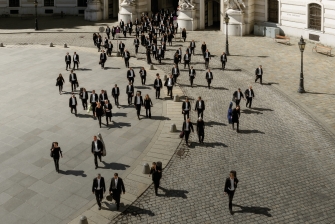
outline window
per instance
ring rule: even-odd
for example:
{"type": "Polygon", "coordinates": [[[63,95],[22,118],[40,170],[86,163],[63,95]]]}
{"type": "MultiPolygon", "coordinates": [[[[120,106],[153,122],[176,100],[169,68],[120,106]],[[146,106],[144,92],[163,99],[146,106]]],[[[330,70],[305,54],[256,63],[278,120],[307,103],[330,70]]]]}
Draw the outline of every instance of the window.
{"type": "Polygon", "coordinates": [[[79,7],[87,7],[87,0],[78,0],[77,5],[79,7]]]}
{"type": "Polygon", "coordinates": [[[268,0],[268,20],[269,22],[278,23],[278,10],[279,12],[278,4],[278,0],[268,0]]]}
{"type": "Polygon", "coordinates": [[[309,5],[309,21],[308,28],[311,29],[317,30],[321,30],[321,6],[317,4],[313,3],[309,5]]]}
{"type": "Polygon", "coordinates": [[[20,0],[9,0],[9,7],[20,7],[20,0]]]}
{"type": "Polygon", "coordinates": [[[54,6],[54,0],[44,0],[44,6],[54,6]]]}

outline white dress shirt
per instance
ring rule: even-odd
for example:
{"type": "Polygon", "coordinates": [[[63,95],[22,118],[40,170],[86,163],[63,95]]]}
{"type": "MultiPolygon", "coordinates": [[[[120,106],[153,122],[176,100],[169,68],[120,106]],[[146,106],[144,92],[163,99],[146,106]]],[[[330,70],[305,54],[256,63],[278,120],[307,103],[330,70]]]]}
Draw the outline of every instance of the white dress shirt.
{"type": "Polygon", "coordinates": [[[231,179],[230,177],[231,187],[227,189],[231,190],[229,191],[234,191],[235,190],[234,185],[234,179],[231,179]]]}
{"type": "Polygon", "coordinates": [[[72,105],[75,106],[75,99],[76,98],[72,97],[72,105]]]}

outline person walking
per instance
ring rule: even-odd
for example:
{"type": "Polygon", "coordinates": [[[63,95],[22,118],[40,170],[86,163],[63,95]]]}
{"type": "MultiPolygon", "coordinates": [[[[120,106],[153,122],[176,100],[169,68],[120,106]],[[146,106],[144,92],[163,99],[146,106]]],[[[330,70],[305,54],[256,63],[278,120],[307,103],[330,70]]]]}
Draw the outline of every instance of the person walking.
{"type": "Polygon", "coordinates": [[[66,69],[67,72],[69,67],[70,70],[71,68],[71,55],[70,57],[69,53],[68,51],[65,57],[66,69]]]}
{"type": "Polygon", "coordinates": [[[129,67],[130,54],[129,51],[126,49],[125,49],[123,57],[124,57],[125,64],[126,68],[130,68],[129,67]]]}
{"type": "Polygon", "coordinates": [[[186,41],[187,33],[186,35],[186,30],[187,29],[183,28],[182,32],[182,36],[184,43],[186,41]]]}
{"type": "Polygon", "coordinates": [[[234,127],[234,123],[238,124],[237,125],[237,132],[239,132],[239,122],[240,112],[240,108],[237,104],[236,109],[235,107],[232,111],[232,126],[233,130],[235,130],[234,127]]]}
{"type": "Polygon", "coordinates": [[[85,88],[83,88],[81,92],[79,94],[79,98],[80,98],[82,102],[83,110],[87,110],[87,106],[88,94],[85,88]]]}
{"type": "Polygon", "coordinates": [[[169,78],[166,79],[164,86],[168,87],[167,88],[167,93],[168,97],[170,95],[171,100],[173,98],[173,94],[172,90],[173,92],[174,81],[171,74],[170,74],[169,78]]]}
{"type": "Polygon", "coordinates": [[[129,82],[129,86],[128,84],[126,88],[126,93],[128,96],[128,105],[131,105],[132,101],[132,98],[134,94],[134,88],[131,82],[129,82]]]}
{"type": "Polygon", "coordinates": [[[107,25],[105,32],[106,31],[107,38],[110,39],[110,34],[111,30],[109,26],[107,25]]]}
{"type": "MultiPolygon", "coordinates": [[[[136,56],[138,54],[139,42],[140,44],[138,37],[136,36],[134,40],[135,52],[136,56]]],[[[137,30],[137,27],[136,28],[137,30]]]]}
{"type": "Polygon", "coordinates": [[[77,116],[77,100],[73,92],[72,95],[69,99],[69,107],[71,108],[71,112],[72,114],[74,109],[75,112],[75,116],[77,116]]]}
{"type": "Polygon", "coordinates": [[[178,83],[177,82],[177,78],[179,77],[180,73],[179,69],[177,65],[178,64],[174,64],[174,68],[173,66],[171,73],[173,74],[174,84],[178,83]]]}
{"type": "Polygon", "coordinates": [[[124,55],[124,52],[125,44],[121,42],[123,41],[120,41],[119,46],[119,52],[120,52],[122,59],[124,55]]]}
{"type": "Polygon", "coordinates": [[[204,52],[205,66],[207,70],[209,66],[209,62],[211,59],[211,55],[209,51],[208,50],[207,48],[205,52],[204,52]]]}
{"type": "Polygon", "coordinates": [[[120,205],[121,193],[125,194],[125,189],[124,184],[122,178],[118,177],[118,173],[115,173],[113,178],[111,180],[110,189],[109,187],[110,194],[113,194],[113,198],[115,201],[117,206],[117,210],[119,210],[120,205]]]}
{"type": "Polygon", "coordinates": [[[104,109],[105,114],[106,118],[106,124],[108,127],[108,119],[111,123],[112,113],[112,104],[108,101],[110,100],[105,100],[104,109]]]}
{"type": "Polygon", "coordinates": [[[92,107],[93,117],[94,119],[95,117],[95,110],[98,100],[99,100],[98,96],[99,95],[95,93],[95,90],[92,90],[92,92],[90,96],[90,103],[92,107]]]}
{"type": "Polygon", "coordinates": [[[97,104],[95,108],[95,117],[99,118],[98,119],[100,128],[101,128],[101,118],[103,115],[103,107],[102,107],[100,102],[97,102],[97,104]]]}
{"type": "Polygon", "coordinates": [[[162,172],[161,167],[157,166],[156,162],[153,162],[150,171],[149,177],[152,176],[152,180],[154,184],[155,194],[157,197],[158,193],[158,189],[160,184],[160,180],[162,175],[162,172]]]}
{"type": "Polygon", "coordinates": [[[206,76],[205,77],[207,81],[208,85],[209,90],[210,89],[210,85],[212,80],[213,80],[213,75],[211,71],[210,70],[209,68],[207,73],[206,71],[206,76]]]}
{"type": "Polygon", "coordinates": [[[202,54],[204,57],[204,53],[206,52],[207,47],[205,42],[204,41],[202,45],[201,46],[202,54]]]}
{"type": "Polygon", "coordinates": [[[240,88],[238,88],[238,90],[233,93],[233,99],[235,102],[237,107],[238,106],[240,105],[240,102],[243,97],[244,100],[244,96],[243,93],[242,93],[240,88]]]}
{"type": "Polygon", "coordinates": [[[236,171],[232,171],[234,170],[230,171],[229,177],[226,179],[225,184],[224,191],[227,196],[228,194],[229,200],[229,210],[232,215],[234,214],[232,210],[232,202],[234,195],[235,192],[237,187],[238,182],[239,182],[236,176],[236,171]]]}
{"type": "Polygon", "coordinates": [[[59,93],[61,96],[62,93],[63,85],[65,82],[64,78],[63,78],[62,74],[59,74],[59,75],[56,80],[56,86],[60,87],[59,88],[59,93]]]}
{"type": "Polygon", "coordinates": [[[224,70],[226,65],[227,60],[227,56],[225,52],[224,51],[220,58],[220,60],[222,64],[222,70],[224,70]]]}
{"type": "Polygon", "coordinates": [[[74,71],[77,64],[77,71],[79,67],[79,62],[80,64],[79,59],[79,55],[75,52],[74,51],[73,60],[73,69],[74,71]]]}
{"type": "Polygon", "coordinates": [[[69,83],[71,84],[71,88],[72,92],[76,91],[77,83],[78,80],[77,79],[76,73],[75,72],[74,74],[72,69],[71,72],[69,76],[69,83]]]}
{"type": "Polygon", "coordinates": [[[194,55],[195,55],[195,51],[194,51],[196,47],[196,45],[193,39],[190,43],[190,47],[191,51],[190,53],[194,55]]]}
{"type": "Polygon", "coordinates": [[[108,95],[106,91],[105,90],[101,90],[101,93],[99,95],[99,101],[102,107],[104,106],[105,102],[105,100],[108,100],[108,95]]]}
{"type": "Polygon", "coordinates": [[[187,119],[187,120],[183,122],[182,131],[184,132],[186,145],[189,146],[188,142],[190,133],[191,131],[194,132],[193,125],[190,121],[190,118],[187,119]]]}
{"type": "Polygon", "coordinates": [[[133,68],[130,67],[128,71],[127,72],[127,78],[130,83],[134,84],[135,73],[133,69],[133,68]]]}
{"type": "Polygon", "coordinates": [[[195,78],[196,74],[195,68],[194,70],[192,65],[190,70],[189,68],[189,78],[191,87],[193,88],[193,82],[195,78]]]}
{"type": "Polygon", "coordinates": [[[204,133],[205,125],[203,119],[200,117],[199,116],[196,127],[197,128],[198,140],[199,138],[199,143],[202,143],[203,144],[204,137],[204,133]]]}
{"type": "Polygon", "coordinates": [[[113,45],[111,41],[110,40],[107,46],[107,54],[110,58],[111,57],[113,48],[113,45]]]}
{"type": "Polygon", "coordinates": [[[203,112],[205,109],[205,104],[200,95],[198,98],[198,99],[195,104],[195,111],[199,112],[198,113],[198,117],[201,117],[203,120],[203,112]]]}
{"type": "Polygon", "coordinates": [[[143,105],[143,99],[140,92],[137,92],[136,96],[134,98],[134,105],[137,111],[137,115],[139,120],[140,120],[140,114],[141,108],[143,105]]]}
{"type": "Polygon", "coordinates": [[[184,59],[183,57],[184,63],[184,69],[186,69],[186,65],[187,65],[189,70],[190,68],[190,55],[188,51],[187,50],[185,54],[184,55],[184,59]]]}
{"type": "Polygon", "coordinates": [[[250,109],[252,104],[252,99],[255,97],[254,92],[251,85],[250,87],[249,87],[249,88],[245,90],[245,94],[247,102],[246,103],[246,107],[248,107],[248,104],[250,109]]]}
{"type": "Polygon", "coordinates": [[[255,70],[255,77],[256,75],[255,84],[259,78],[260,80],[260,84],[262,84],[262,78],[263,72],[262,65],[258,65],[260,66],[255,70]]]}
{"type": "Polygon", "coordinates": [[[148,118],[148,116],[151,120],[151,108],[153,105],[153,104],[148,94],[146,94],[144,100],[144,105],[146,112],[146,118],[148,118]]]}
{"type": "Polygon", "coordinates": [[[191,109],[191,105],[189,101],[188,97],[186,97],[184,102],[182,104],[182,113],[184,116],[184,120],[186,120],[186,116],[188,120],[189,116],[189,112],[191,109]]]}
{"type": "Polygon", "coordinates": [[[97,158],[99,158],[100,162],[102,162],[101,159],[102,154],[103,150],[103,145],[101,141],[97,139],[97,136],[94,136],[93,139],[91,146],[91,151],[94,156],[95,169],[99,168],[98,167],[98,163],[97,158]]]}
{"type": "Polygon", "coordinates": [[[100,64],[102,69],[104,69],[104,66],[107,59],[107,56],[104,50],[103,49],[100,55],[100,60],[99,64],[100,64]]]}
{"type": "Polygon", "coordinates": [[[59,174],[59,161],[60,157],[63,158],[61,149],[58,145],[58,142],[53,142],[52,145],[51,150],[50,148],[51,152],[51,156],[52,156],[54,161],[56,173],[57,171],[59,174]]]}
{"type": "Polygon", "coordinates": [[[140,73],[141,81],[142,85],[145,85],[147,72],[146,71],[144,67],[142,67],[139,72],[140,73]]]}
{"type": "Polygon", "coordinates": [[[156,76],[156,78],[154,82],[154,87],[156,91],[155,90],[156,99],[159,99],[160,97],[160,93],[162,86],[162,82],[160,78],[159,73],[157,73],[156,76]]]}
{"type": "Polygon", "coordinates": [[[105,183],[104,179],[101,175],[100,173],[99,173],[96,178],[93,179],[92,192],[94,195],[95,193],[97,203],[99,207],[99,210],[101,210],[101,202],[103,198],[103,195],[106,191],[105,183]]]}
{"type": "Polygon", "coordinates": [[[112,90],[112,91],[111,95],[113,96],[115,103],[116,106],[119,106],[119,99],[120,91],[118,86],[117,85],[116,83],[114,87],[112,90]]]}
{"type": "Polygon", "coordinates": [[[233,104],[233,102],[230,102],[229,107],[227,114],[228,123],[230,124],[234,123],[232,121],[232,114],[233,108],[232,110],[233,104]]]}

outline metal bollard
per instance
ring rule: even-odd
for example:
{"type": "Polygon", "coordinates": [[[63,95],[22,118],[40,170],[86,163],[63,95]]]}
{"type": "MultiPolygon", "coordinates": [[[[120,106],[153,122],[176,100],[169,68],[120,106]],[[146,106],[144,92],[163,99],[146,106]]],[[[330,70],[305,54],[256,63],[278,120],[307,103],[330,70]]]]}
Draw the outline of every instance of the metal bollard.
{"type": "Polygon", "coordinates": [[[67,44],[65,42],[64,44],[64,48],[67,48],[67,44]]]}
{"type": "Polygon", "coordinates": [[[85,216],[81,216],[79,223],[80,224],[88,224],[87,217],[85,216]]]}
{"type": "Polygon", "coordinates": [[[180,96],[176,95],[174,97],[174,102],[179,102],[179,97],[180,96]]]}
{"type": "Polygon", "coordinates": [[[167,75],[164,75],[164,76],[163,80],[166,81],[167,79],[167,75]]]}
{"type": "Polygon", "coordinates": [[[176,132],[177,131],[176,126],[175,124],[171,124],[170,131],[171,132],[176,132]]]}
{"type": "Polygon", "coordinates": [[[150,168],[148,163],[144,163],[146,164],[143,164],[143,168],[142,173],[145,174],[150,174],[150,168]]]}
{"type": "Polygon", "coordinates": [[[50,43],[50,47],[53,47],[53,43],[50,43]]]}
{"type": "Polygon", "coordinates": [[[0,43],[0,47],[4,47],[3,43],[0,43]]]}
{"type": "Polygon", "coordinates": [[[150,70],[154,70],[154,68],[153,64],[150,64],[150,70]]]}

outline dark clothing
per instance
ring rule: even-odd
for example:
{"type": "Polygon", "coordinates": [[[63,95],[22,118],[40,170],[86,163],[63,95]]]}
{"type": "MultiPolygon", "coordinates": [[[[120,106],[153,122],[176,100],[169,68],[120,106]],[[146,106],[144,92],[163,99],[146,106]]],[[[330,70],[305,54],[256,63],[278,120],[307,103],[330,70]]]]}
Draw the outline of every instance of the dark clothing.
{"type": "Polygon", "coordinates": [[[70,97],[69,102],[69,107],[71,108],[71,112],[72,114],[74,109],[75,110],[75,114],[77,114],[77,101],[76,97],[72,98],[74,97],[70,97]],[[73,106],[73,100],[71,99],[74,99],[75,103],[73,106]]]}
{"type": "Polygon", "coordinates": [[[104,194],[106,190],[104,178],[102,176],[100,179],[100,189],[96,189],[98,188],[98,179],[96,178],[93,179],[92,192],[95,193],[96,198],[98,206],[101,207],[101,202],[103,198],[103,192],[104,194]]]}
{"type": "Polygon", "coordinates": [[[162,83],[161,79],[155,79],[154,83],[154,87],[156,91],[156,98],[160,98],[160,91],[162,87],[162,83]]]}
{"type": "Polygon", "coordinates": [[[115,179],[114,176],[111,180],[111,182],[110,186],[109,191],[113,193],[113,199],[116,201],[117,207],[118,210],[120,205],[120,199],[122,191],[124,193],[125,193],[125,189],[123,181],[119,176],[118,178],[117,185],[115,185],[115,179]]]}
{"type": "Polygon", "coordinates": [[[190,102],[183,102],[182,105],[182,112],[184,116],[184,120],[186,120],[186,117],[189,118],[189,113],[191,109],[191,105],[190,102]]]}
{"type": "Polygon", "coordinates": [[[69,81],[71,84],[72,92],[76,90],[78,79],[77,81],[77,77],[75,73],[71,73],[69,76],[69,81]],[[73,78],[72,79],[71,74],[73,74],[73,78]]]}
{"type": "Polygon", "coordinates": [[[210,85],[213,78],[213,76],[212,72],[206,72],[206,79],[208,84],[208,88],[210,88],[210,85]]]}
{"type": "Polygon", "coordinates": [[[222,64],[222,69],[225,69],[226,64],[227,60],[227,55],[226,54],[222,54],[220,59],[222,64]]]}
{"type": "Polygon", "coordinates": [[[156,166],[156,169],[152,168],[151,167],[150,174],[151,174],[153,183],[154,183],[155,193],[157,196],[157,192],[160,184],[160,180],[162,176],[162,175],[161,171],[162,173],[161,167],[156,166]]]}
{"type": "Polygon", "coordinates": [[[249,104],[249,108],[251,108],[252,102],[253,97],[255,96],[254,93],[253,89],[250,89],[250,93],[249,94],[249,90],[248,88],[245,92],[245,95],[247,100],[246,105],[247,108],[249,104]]]}
{"type": "Polygon", "coordinates": [[[106,53],[101,53],[100,56],[100,63],[102,68],[104,68],[104,65],[107,59],[107,57],[106,53]]]}
{"type": "Polygon", "coordinates": [[[147,76],[146,70],[142,70],[142,68],[139,73],[140,73],[140,74],[142,85],[145,85],[146,79],[146,74],[147,76]]]}
{"type": "Polygon", "coordinates": [[[104,109],[106,117],[106,123],[108,126],[108,118],[111,122],[112,112],[112,105],[113,104],[109,103],[104,105],[104,109]]]}
{"type": "Polygon", "coordinates": [[[183,130],[185,135],[185,141],[187,145],[188,143],[189,136],[191,131],[194,132],[193,125],[191,122],[187,122],[189,123],[189,127],[187,131],[186,129],[186,125],[187,121],[184,121],[182,128],[182,132],[183,130]]]}
{"type": "Polygon", "coordinates": [[[115,105],[119,105],[118,98],[119,98],[120,92],[119,87],[114,87],[112,90],[111,96],[112,95],[115,101],[115,105]]]}
{"type": "Polygon", "coordinates": [[[62,157],[62,152],[60,147],[56,147],[58,148],[52,148],[52,153],[54,161],[56,171],[59,172],[59,160],[61,155],[62,157]]]}
{"type": "Polygon", "coordinates": [[[198,99],[195,104],[195,110],[198,112],[198,116],[196,117],[200,117],[200,115],[202,119],[203,117],[203,112],[205,109],[205,105],[203,100],[199,101],[198,99]]]}
{"type": "Polygon", "coordinates": [[[204,132],[205,126],[204,121],[199,121],[198,119],[197,124],[197,132],[200,144],[201,143],[203,143],[204,137],[204,132]]]}
{"type": "Polygon", "coordinates": [[[59,88],[59,93],[61,93],[63,88],[63,84],[65,81],[63,77],[58,77],[56,80],[56,84],[59,88]]]}
{"type": "Polygon", "coordinates": [[[82,101],[82,105],[84,110],[88,109],[87,108],[88,93],[85,91],[86,92],[82,92],[84,91],[80,92],[79,96],[82,101]]]}
{"type": "Polygon", "coordinates": [[[66,55],[65,57],[66,67],[66,71],[69,67],[70,70],[71,66],[71,56],[70,55],[66,55]]]}
{"type": "Polygon", "coordinates": [[[229,198],[229,209],[231,212],[232,208],[232,203],[233,197],[237,187],[238,181],[238,180],[235,176],[234,181],[234,191],[230,190],[232,186],[231,187],[231,182],[230,178],[227,178],[225,183],[224,192],[228,194],[229,198]]]}
{"type": "Polygon", "coordinates": [[[235,107],[232,111],[232,126],[234,129],[234,123],[237,123],[237,132],[239,129],[239,124],[240,110],[236,110],[236,109],[235,107]]]}
{"type": "Polygon", "coordinates": [[[152,118],[151,117],[151,106],[153,105],[151,99],[149,98],[150,99],[145,99],[143,103],[146,110],[146,117],[152,118]]]}
{"type": "Polygon", "coordinates": [[[132,99],[134,91],[134,89],[133,85],[127,85],[126,90],[126,92],[128,96],[128,104],[130,105],[132,103],[132,99]]]}
{"type": "Polygon", "coordinates": [[[142,96],[139,96],[140,98],[140,102],[139,103],[137,102],[138,96],[136,96],[134,98],[134,105],[136,106],[137,114],[137,115],[139,119],[141,107],[143,106],[143,100],[142,96]]]}
{"type": "Polygon", "coordinates": [[[103,148],[103,145],[101,141],[99,140],[97,140],[97,147],[98,151],[95,150],[95,145],[94,141],[92,141],[91,150],[92,153],[94,153],[94,160],[96,168],[98,167],[97,157],[99,157],[100,162],[101,161],[101,157],[103,148]]]}
{"type": "Polygon", "coordinates": [[[103,114],[103,109],[101,105],[100,108],[96,107],[95,109],[96,117],[97,117],[99,121],[99,125],[101,129],[101,118],[103,114]]]}
{"type": "Polygon", "coordinates": [[[171,78],[167,78],[164,85],[165,86],[167,87],[168,91],[167,95],[171,95],[170,96],[172,100],[173,95],[172,90],[173,90],[174,80],[171,78]],[[171,84],[169,87],[168,83],[169,84],[169,80],[171,84]]]}
{"type": "Polygon", "coordinates": [[[242,92],[240,92],[240,97],[238,100],[238,91],[235,91],[233,95],[236,105],[236,106],[239,105],[241,99],[245,97],[244,96],[242,92]]]}
{"type": "Polygon", "coordinates": [[[259,78],[260,80],[260,84],[262,84],[262,78],[263,72],[262,68],[258,68],[255,70],[255,74],[256,78],[255,81],[256,83],[259,78]]]}

